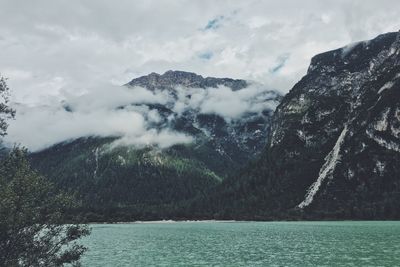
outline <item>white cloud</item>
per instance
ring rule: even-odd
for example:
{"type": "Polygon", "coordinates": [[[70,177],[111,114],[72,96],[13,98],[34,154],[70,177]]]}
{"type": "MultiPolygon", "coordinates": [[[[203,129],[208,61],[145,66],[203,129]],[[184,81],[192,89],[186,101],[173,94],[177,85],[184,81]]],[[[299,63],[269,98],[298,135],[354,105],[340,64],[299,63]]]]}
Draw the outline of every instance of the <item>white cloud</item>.
{"type": "Polygon", "coordinates": [[[168,100],[168,92],[162,91],[152,92],[144,88],[137,87],[135,88],[129,88],[122,86],[99,85],[94,88],[90,88],[86,89],[86,93],[77,95],[73,95],[64,91],[64,95],[60,95],[72,110],[86,111],[89,112],[93,110],[104,109],[112,109],[130,104],[147,104],[152,103],[165,104],[168,100]]]}
{"type": "MultiPolygon", "coordinates": [[[[400,1],[394,0],[367,1],[363,0],[315,0],[295,1],[291,0],[271,1],[251,0],[247,1],[211,0],[194,1],[190,0],[159,1],[151,0],[118,0],[114,1],[96,0],[69,1],[65,0],[0,0],[0,74],[10,78],[8,82],[12,92],[12,100],[21,104],[18,120],[26,120],[26,125],[33,127],[34,122],[45,129],[41,138],[40,132],[32,133],[32,140],[27,142],[33,145],[33,139],[42,139],[42,144],[54,142],[62,137],[73,136],[90,132],[87,126],[98,127],[97,120],[102,108],[108,108],[131,101],[165,101],[166,96],[156,95],[143,91],[134,96],[117,87],[104,88],[101,84],[110,83],[120,86],[135,77],[153,72],[161,73],[170,69],[190,71],[206,76],[241,78],[257,81],[285,93],[305,74],[312,56],[318,53],[337,48],[353,42],[372,38],[381,33],[400,30],[400,1]],[[67,98],[72,108],[80,109],[78,118],[57,108],[58,103],[67,98]],[[69,120],[73,129],[57,132],[57,126],[61,122],[52,121],[58,116],[69,120]],[[289,55],[276,72],[272,71],[281,61],[282,55],[289,55]],[[208,30],[204,30],[211,22],[214,26],[208,30]],[[101,90],[112,90],[116,94],[110,94],[101,90]],[[51,139],[59,133],[60,138],[51,139]],[[108,98],[98,97],[105,94],[108,98]]],[[[219,92],[211,90],[192,98],[190,103],[180,102],[175,106],[176,110],[184,109],[186,105],[197,105],[204,112],[215,112],[227,117],[235,117],[251,108],[245,100],[237,99],[241,95],[224,88],[219,92]],[[204,101],[209,95],[221,100],[204,101]]],[[[135,117],[134,112],[106,112],[104,120],[111,124],[115,117],[135,117]]],[[[10,136],[14,135],[16,141],[27,129],[21,121],[18,128],[10,128],[10,136]]],[[[122,125],[112,125],[119,131],[134,131],[122,125]]]]}
{"type": "Polygon", "coordinates": [[[139,87],[125,87],[109,85],[98,86],[94,89],[88,88],[86,93],[74,94],[67,92],[62,92],[58,99],[54,98],[39,105],[29,105],[25,103],[12,104],[17,111],[16,120],[11,121],[5,141],[9,144],[20,143],[33,151],[37,151],[61,142],[87,136],[98,136],[102,137],[113,136],[120,138],[114,145],[132,145],[140,147],[148,145],[156,145],[163,148],[176,144],[192,142],[193,138],[183,133],[176,132],[170,128],[168,123],[162,125],[163,119],[156,109],[149,108],[148,104],[162,104],[174,111],[176,116],[182,115],[184,111],[191,110],[199,113],[220,115],[228,122],[239,119],[248,112],[259,113],[266,109],[274,109],[277,103],[268,99],[275,96],[269,92],[267,88],[257,84],[253,84],[248,87],[237,91],[222,86],[218,88],[191,88],[177,87],[174,94],[169,90],[158,90],[152,91],[139,87]]]}
{"type": "Polygon", "coordinates": [[[206,90],[207,94],[205,100],[200,104],[200,113],[210,113],[217,114],[223,117],[227,120],[238,119],[248,112],[259,113],[268,108],[269,109],[274,110],[278,103],[274,101],[264,101],[269,96],[265,94],[265,87],[254,85],[238,91],[233,91],[229,87],[209,88],[206,90]]]}
{"type": "Polygon", "coordinates": [[[310,59],[314,54],[339,47],[351,42],[372,38],[378,34],[389,31],[397,31],[400,27],[400,18],[397,13],[400,7],[400,2],[395,0],[368,1],[354,0],[350,1],[340,0],[321,1],[317,0],[293,1],[287,0],[277,1],[214,1],[210,0],[200,1],[178,0],[174,1],[128,0],[111,1],[84,0],[73,4],[64,0],[39,0],[32,2],[17,0],[1,0],[0,16],[2,20],[0,27],[0,72],[13,78],[9,82],[18,100],[22,98],[33,98],[37,95],[56,94],[58,86],[69,88],[93,88],[97,82],[114,82],[123,83],[136,76],[154,72],[163,72],[169,69],[178,69],[196,72],[205,76],[224,76],[249,79],[269,84],[285,93],[305,73],[310,59]],[[279,73],[268,72],[282,54],[291,54],[290,58],[279,73]],[[19,77],[11,74],[9,70],[30,73],[30,77],[19,77]],[[209,30],[203,30],[213,20],[219,26],[209,30]],[[212,58],[205,60],[198,56],[212,53],[212,58]],[[56,77],[62,78],[62,83],[53,84],[56,77]]]}
{"type": "Polygon", "coordinates": [[[146,134],[138,135],[130,135],[124,136],[112,144],[118,146],[130,146],[128,145],[138,146],[157,145],[161,148],[166,148],[176,144],[189,143],[193,141],[193,137],[180,133],[171,131],[167,129],[162,130],[158,131],[154,129],[149,129],[146,134]]]}
{"type": "Polygon", "coordinates": [[[191,138],[184,134],[175,132],[169,129],[163,129],[159,131],[151,127],[151,123],[157,123],[162,119],[156,110],[151,110],[145,106],[128,106],[137,103],[165,103],[168,99],[164,92],[157,92],[157,94],[143,88],[131,88],[111,86],[103,86],[99,88],[88,90],[88,93],[79,96],[70,94],[62,95],[62,101],[54,100],[42,105],[12,104],[17,111],[16,120],[11,121],[8,130],[8,134],[5,138],[5,142],[9,144],[19,143],[33,151],[37,151],[61,142],[87,136],[98,136],[102,137],[113,136],[121,138],[116,144],[125,144],[138,146],[157,145],[163,148],[174,144],[191,142],[191,138]],[[126,107],[122,109],[117,107],[126,107]]]}
{"type": "Polygon", "coordinates": [[[217,88],[208,88],[204,89],[200,88],[193,88],[177,87],[176,90],[178,99],[174,104],[173,110],[177,113],[180,114],[189,109],[197,111],[198,113],[207,114],[216,114],[222,117],[229,122],[233,120],[240,119],[245,113],[260,113],[266,109],[274,110],[278,103],[275,101],[269,101],[277,95],[270,92],[270,88],[256,83],[252,83],[248,87],[235,91],[230,88],[224,86],[220,86],[217,88]]]}

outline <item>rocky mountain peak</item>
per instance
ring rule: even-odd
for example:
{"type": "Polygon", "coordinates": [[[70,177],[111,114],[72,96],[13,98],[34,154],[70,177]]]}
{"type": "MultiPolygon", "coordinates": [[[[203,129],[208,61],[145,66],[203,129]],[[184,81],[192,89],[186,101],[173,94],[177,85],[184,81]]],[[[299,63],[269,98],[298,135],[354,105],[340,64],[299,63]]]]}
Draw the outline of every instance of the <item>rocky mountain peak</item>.
{"type": "Polygon", "coordinates": [[[140,86],[152,90],[161,89],[159,90],[171,89],[174,87],[179,86],[197,88],[204,88],[211,87],[226,86],[232,88],[232,90],[238,90],[246,87],[249,83],[244,80],[238,79],[224,78],[204,77],[200,75],[190,72],[169,70],[162,75],[154,72],[148,75],[139,77],[134,79],[127,84],[127,86],[140,86]]]}
{"type": "Polygon", "coordinates": [[[393,199],[398,199],[400,189],[399,184],[400,170],[397,166],[400,159],[399,119],[400,109],[399,95],[400,59],[400,32],[395,32],[380,35],[372,40],[361,42],[315,56],[312,60],[308,73],[288,94],[277,109],[271,131],[271,147],[284,149],[279,153],[270,152],[276,158],[281,157],[288,166],[296,161],[293,173],[286,176],[287,182],[298,189],[303,187],[303,194],[299,189],[297,201],[298,207],[333,213],[343,212],[348,216],[365,216],[372,204],[359,200],[368,199],[383,210],[395,212],[389,204],[393,199]],[[304,172],[302,164],[307,164],[309,169],[304,172]]]}
{"type": "Polygon", "coordinates": [[[388,33],[382,34],[371,40],[356,42],[335,50],[325,52],[317,55],[312,58],[307,74],[311,74],[313,71],[322,72],[342,71],[355,72],[370,68],[371,59],[378,57],[384,51],[391,49],[395,49],[396,45],[398,49],[399,43],[395,41],[398,39],[399,32],[392,32],[388,33]]]}
{"type": "MultiPolygon", "coordinates": [[[[31,155],[33,165],[62,188],[76,188],[87,208],[95,207],[100,208],[107,206],[115,210],[125,206],[164,204],[192,198],[203,194],[218,184],[228,176],[238,170],[262,151],[267,141],[268,128],[273,111],[281,98],[280,94],[265,87],[258,87],[250,92],[245,100],[241,99],[240,93],[217,87],[224,86],[237,90],[247,87],[247,81],[227,78],[203,77],[194,73],[179,71],[168,71],[163,74],[153,73],[134,79],[126,85],[133,95],[138,88],[132,88],[138,86],[145,88],[164,100],[159,102],[129,102],[116,106],[114,110],[139,114],[143,119],[144,134],[116,136],[84,136],[75,140],[68,140],[31,155]],[[220,90],[230,95],[226,103],[219,97],[212,94],[220,90]],[[239,113],[235,112],[241,108],[238,103],[244,103],[245,108],[239,113]],[[234,112],[226,113],[227,108],[231,108],[234,112]],[[142,144],[136,143],[137,139],[143,139],[142,144]],[[202,101],[190,101],[197,98],[202,101]]],[[[131,116],[125,121],[128,125],[136,116],[131,116]]]]}
{"type": "Polygon", "coordinates": [[[233,187],[241,189],[232,194],[229,188],[226,192],[236,197],[226,202],[239,199],[248,209],[257,198],[259,206],[263,206],[265,213],[295,212],[316,218],[399,218],[400,182],[400,32],[394,32],[380,35],[374,39],[358,43],[317,55],[312,60],[308,72],[290,91],[283,99],[273,115],[270,131],[269,143],[261,159],[248,172],[247,176],[232,181],[233,187]],[[241,194],[254,184],[258,186],[253,192],[256,197],[249,198],[247,207],[242,201],[249,196],[241,194]]]}

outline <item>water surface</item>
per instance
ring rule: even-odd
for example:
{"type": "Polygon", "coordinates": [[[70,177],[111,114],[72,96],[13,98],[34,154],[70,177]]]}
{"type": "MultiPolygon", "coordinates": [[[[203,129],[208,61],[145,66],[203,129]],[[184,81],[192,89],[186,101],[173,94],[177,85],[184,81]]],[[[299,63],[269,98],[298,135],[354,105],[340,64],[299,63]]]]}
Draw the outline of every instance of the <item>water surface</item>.
{"type": "Polygon", "coordinates": [[[387,221],[383,222],[347,222],[184,222],[162,223],[102,224],[92,225],[92,235],[83,241],[90,249],[82,260],[83,266],[262,266],[400,266],[400,222],[387,221]]]}

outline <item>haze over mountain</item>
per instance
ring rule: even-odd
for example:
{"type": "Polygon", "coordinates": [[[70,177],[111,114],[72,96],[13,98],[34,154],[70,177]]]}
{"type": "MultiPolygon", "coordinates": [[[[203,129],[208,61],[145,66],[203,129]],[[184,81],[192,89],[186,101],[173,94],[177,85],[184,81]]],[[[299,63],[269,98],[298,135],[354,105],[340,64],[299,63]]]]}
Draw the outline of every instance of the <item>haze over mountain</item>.
{"type": "MultiPolygon", "coordinates": [[[[203,194],[240,168],[244,166],[261,152],[267,142],[268,128],[273,111],[281,98],[280,94],[261,85],[242,80],[223,78],[202,77],[193,73],[178,71],[169,71],[161,75],[154,73],[134,79],[123,88],[125,98],[121,99],[113,92],[109,92],[110,98],[104,102],[109,113],[126,113],[132,116],[119,117],[118,123],[124,128],[140,116],[144,122],[144,131],[137,134],[128,130],[119,134],[112,124],[107,124],[107,114],[98,110],[103,110],[99,103],[87,102],[92,96],[81,97],[78,103],[73,100],[60,102],[59,112],[66,115],[87,118],[83,115],[86,111],[97,117],[97,112],[106,118],[100,117],[99,122],[106,129],[90,128],[92,124],[88,123],[86,135],[74,136],[40,150],[32,154],[32,163],[41,172],[51,179],[63,190],[77,191],[82,200],[93,209],[119,207],[141,204],[164,204],[192,198],[199,194],[203,194]]],[[[63,121],[56,126],[61,127],[70,123],[63,121]]]]}
{"type": "Polygon", "coordinates": [[[16,119],[9,122],[8,134],[1,142],[9,147],[19,144],[29,149],[33,166],[56,183],[58,189],[75,191],[82,200],[84,213],[93,211],[98,218],[118,218],[108,212],[120,212],[125,219],[171,216],[175,217],[234,218],[298,218],[302,216],[345,218],[397,218],[398,165],[397,106],[395,90],[397,83],[397,33],[385,34],[369,42],[359,42],[400,28],[400,2],[392,0],[370,1],[355,0],[251,1],[134,1],[121,0],[117,2],[85,0],[72,4],[67,1],[38,0],[34,3],[20,0],[2,0],[0,11],[0,75],[8,78],[7,83],[11,89],[10,106],[16,110],[16,119]]]}
{"type": "Polygon", "coordinates": [[[86,136],[98,136],[102,137],[115,136],[121,137],[120,141],[138,146],[144,146],[154,144],[165,147],[180,143],[187,143],[191,141],[190,136],[171,130],[167,123],[161,121],[159,111],[148,107],[152,105],[163,105],[174,111],[174,115],[179,116],[190,108],[201,114],[213,114],[220,115],[226,121],[234,121],[248,113],[260,113],[265,108],[274,109],[276,102],[264,103],[265,98],[272,97],[277,93],[269,92],[268,88],[256,83],[247,83],[242,80],[203,78],[194,74],[182,72],[166,72],[157,83],[160,87],[155,91],[153,77],[158,75],[153,74],[133,80],[129,86],[105,86],[77,95],[65,94],[61,99],[39,105],[15,104],[18,120],[12,121],[5,142],[10,144],[17,143],[22,143],[32,151],[40,150],[60,142],[86,136]],[[204,84],[192,83],[188,89],[181,84],[175,84],[179,78],[186,82],[187,76],[191,79],[197,79],[204,80],[204,84]],[[133,86],[132,82],[146,87],[133,86]],[[183,77],[174,77],[170,75],[180,75],[183,77]],[[205,90],[196,90],[197,86],[205,90]],[[25,131],[27,126],[31,131],[25,131]],[[164,87],[167,83],[171,87],[164,87]],[[223,87],[216,88],[217,84],[223,87]],[[153,127],[158,124],[157,130],[153,127]],[[226,86],[234,86],[232,89],[226,86]],[[168,80],[172,78],[176,80],[168,80]]]}
{"type": "MultiPolygon", "coordinates": [[[[288,218],[357,218],[362,219],[399,218],[400,211],[397,205],[400,195],[400,171],[398,167],[400,146],[399,114],[400,32],[382,34],[374,39],[313,56],[307,73],[282,100],[271,118],[273,107],[281,98],[277,93],[242,80],[204,78],[193,73],[169,71],[162,75],[154,73],[133,80],[126,85],[131,89],[138,85],[149,88],[152,92],[168,92],[174,100],[163,105],[145,104],[149,110],[156,110],[162,119],[154,127],[166,125],[173,131],[191,137],[193,141],[161,150],[151,146],[141,149],[115,145],[115,138],[101,139],[91,138],[58,145],[33,155],[33,163],[50,177],[63,177],[60,184],[72,189],[82,176],[89,184],[80,186],[82,196],[109,209],[118,206],[122,214],[112,216],[139,216],[143,218],[216,218],[255,219],[288,218]],[[249,96],[247,108],[230,110],[233,100],[226,97],[239,93],[249,96]],[[84,165],[86,175],[73,173],[68,174],[68,170],[78,170],[84,165]],[[223,101],[228,101],[228,105],[218,110],[223,101]],[[255,157],[261,152],[260,159],[248,162],[255,157]],[[137,205],[147,204],[138,210],[137,205]],[[169,208],[158,209],[167,204],[169,208]],[[205,109],[205,104],[214,108],[205,109]],[[152,215],[143,215],[152,210],[152,215]]],[[[95,210],[99,207],[94,205],[88,209],[95,210]]],[[[132,105],[118,107],[124,109],[132,105]]]]}
{"type": "Polygon", "coordinates": [[[390,266],[400,266],[400,81],[400,0],[128,0],[0,0],[0,267],[33,266],[390,266]]]}

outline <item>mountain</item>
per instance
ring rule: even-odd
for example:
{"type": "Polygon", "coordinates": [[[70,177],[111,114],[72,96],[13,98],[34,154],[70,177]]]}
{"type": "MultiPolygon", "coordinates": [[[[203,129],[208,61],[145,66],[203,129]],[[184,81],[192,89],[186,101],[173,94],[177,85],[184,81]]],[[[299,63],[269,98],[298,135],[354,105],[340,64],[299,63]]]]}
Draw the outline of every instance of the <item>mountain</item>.
{"type": "MultiPolygon", "coordinates": [[[[92,136],[69,140],[31,154],[31,162],[36,169],[51,179],[60,189],[76,192],[83,204],[82,209],[86,212],[94,212],[95,214],[114,213],[119,209],[125,210],[148,209],[143,207],[174,203],[192,198],[198,195],[203,195],[241,168],[262,151],[266,144],[271,116],[281,98],[279,94],[264,87],[247,81],[224,78],[204,78],[193,73],[178,71],[168,71],[162,75],[154,73],[134,79],[125,85],[130,91],[138,87],[143,87],[166,100],[162,103],[134,103],[123,106],[116,106],[115,109],[133,109],[141,111],[144,117],[154,114],[157,119],[149,123],[150,131],[159,132],[165,130],[182,134],[191,138],[192,142],[178,143],[163,147],[153,144],[139,147],[134,145],[124,144],[119,136],[100,137],[92,136]],[[232,112],[227,114],[225,108],[220,112],[225,96],[221,93],[228,94],[228,98],[235,98],[237,94],[243,94],[247,100],[241,104],[247,108],[229,105],[232,112]]],[[[105,217],[96,217],[92,215],[92,220],[104,220],[105,217]]],[[[67,103],[63,103],[69,112],[74,112],[67,103]]],[[[107,219],[115,216],[108,214],[107,219]]]]}
{"type": "Polygon", "coordinates": [[[200,75],[193,73],[181,71],[174,71],[170,70],[161,75],[157,73],[152,73],[148,75],[133,79],[133,80],[126,84],[126,86],[138,86],[146,88],[152,90],[167,89],[172,90],[178,86],[188,87],[195,88],[203,88],[203,89],[211,87],[225,86],[230,88],[236,91],[244,88],[248,86],[249,82],[242,80],[227,78],[220,78],[208,77],[204,78],[200,75]]]}
{"type": "Polygon", "coordinates": [[[213,207],[207,209],[208,213],[212,212],[215,217],[228,218],[266,219],[271,218],[298,218],[321,219],[327,218],[352,219],[400,219],[400,124],[400,32],[394,32],[381,35],[372,40],[358,43],[317,55],[312,58],[307,74],[287,93],[273,115],[267,146],[259,160],[248,167],[239,175],[224,181],[205,203],[196,202],[194,207],[213,207]]]}
{"type": "Polygon", "coordinates": [[[278,94],[247,81],[224,78],[204,78],[193,73],[169,71],[161,75],[154,73],[134,79],[125,85],[129,88],[143,87],[154,93],[162,92],[169,99],[163,104],[137,103],[116,108],[146,107],[145,112],[154,111],[162,118],[150,126],[158,131],[166,128],[192,137],[192,142],[162,148],[154,145],[139,148],[131,145],[114,146],[119,137],[111,136],[107,138],[85,137],[61,143],[31,155],[36,168],[54,180],[61,189],[74,189],[83,201],[83,211],[102,215],[99,220],[110,218],[128,219],[201,218],[266,220],[271,219],[400,219],[400,76],[400,32],[394,32],[381,35],[372,40],[361,42],[314,56],[306,75],[283,98],[278,94]],[[248,102],[223,102],[238,94],[248,102]]]}

